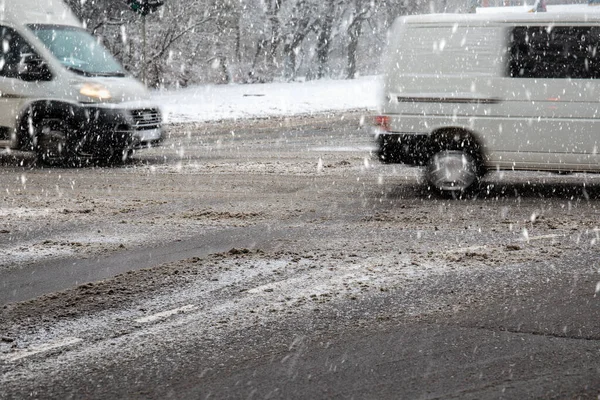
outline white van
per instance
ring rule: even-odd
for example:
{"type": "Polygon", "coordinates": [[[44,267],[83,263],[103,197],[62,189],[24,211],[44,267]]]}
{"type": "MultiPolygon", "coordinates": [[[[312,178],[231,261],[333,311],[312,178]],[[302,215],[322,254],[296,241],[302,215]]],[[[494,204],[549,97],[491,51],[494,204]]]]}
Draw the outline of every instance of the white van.
{"type": "Polygon", "coordinates": [[[80,22],[61,0],[0,0],[0,149],[34,150],[42,162],[66,162],[97,157],[117,160],[128,156],[135,149],[158,145],[164,137],[160,110],[157,106],[148,102],[149,94],[144,86],[128,74],[98,41],[84,30],[80,22]]]}
{"type": "Polygon", "coordinates": [[[587,13],[552,13],[436,15],[410,16],[398,19],[390,32],[388,46],[384,59],[384,89],[380,115],[376,117],[375,133],[378,145],[378,156],[383,162],[402,163],[426,167],[426,177],[429,185],[439,191],[459,193],[477,188],[479,182],[487,170],[538,170],[564,172],[600,172],[600,12],[587,13]]]}

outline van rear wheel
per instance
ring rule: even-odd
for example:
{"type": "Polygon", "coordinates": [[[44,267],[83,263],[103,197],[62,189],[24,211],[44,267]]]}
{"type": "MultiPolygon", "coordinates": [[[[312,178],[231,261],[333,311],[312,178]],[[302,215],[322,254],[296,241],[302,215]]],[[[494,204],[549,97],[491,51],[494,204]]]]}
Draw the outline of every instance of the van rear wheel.
{"type": "Polygon", "coordinates": [[[470,194],[477,187],[482,176],[481,169],[477,159],[471,154],[463,150],[442,150],[432,155],[427,165],[426,174],[426,178],[429,184],[437,191],[446,195],[452,195],[452,197],[461,197],[468,193],[470,194]]]}

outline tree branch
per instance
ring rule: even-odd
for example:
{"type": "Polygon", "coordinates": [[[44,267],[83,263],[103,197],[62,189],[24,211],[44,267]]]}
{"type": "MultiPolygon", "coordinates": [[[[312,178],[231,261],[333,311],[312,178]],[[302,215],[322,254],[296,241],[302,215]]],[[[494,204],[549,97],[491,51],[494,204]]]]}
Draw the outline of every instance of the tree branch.
{"type": "Polygon", "coordinates": [[[170,38],[166,39],[160,51],[151,57],[150,61],[154,61],[163,56],[164,54],[172,45],[186,34],[197,27],[202,25],[212,20],[214,17],[208,17],[200,21],[189,26],[180,32],[174,35],[170,35],[170,38]]]}

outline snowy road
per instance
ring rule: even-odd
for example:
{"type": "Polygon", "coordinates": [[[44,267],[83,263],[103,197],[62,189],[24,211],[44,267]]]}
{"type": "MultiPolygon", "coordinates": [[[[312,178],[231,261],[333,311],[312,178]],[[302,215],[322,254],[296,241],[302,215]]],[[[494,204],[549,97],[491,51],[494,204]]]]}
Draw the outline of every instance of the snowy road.
{"type": "Polygon", "coordinates": [[[360,128],[361,115],[352,113],[301,118],[174,125],[166,146],[139,154],[134,162],[117,168],[61,169],[29,169],[26,154],[0,158],[0,305],[0,398],[483,398],[597,398],[600,388],[598,346],[600,327],[599,286],[600,180],[597,176],[520,173],[491,174],[488,190],[475,200],[451,201],[437,198],[422,187],[418,171],[400,166],[378,164],[369,154],[370,140],[360,128]]]}

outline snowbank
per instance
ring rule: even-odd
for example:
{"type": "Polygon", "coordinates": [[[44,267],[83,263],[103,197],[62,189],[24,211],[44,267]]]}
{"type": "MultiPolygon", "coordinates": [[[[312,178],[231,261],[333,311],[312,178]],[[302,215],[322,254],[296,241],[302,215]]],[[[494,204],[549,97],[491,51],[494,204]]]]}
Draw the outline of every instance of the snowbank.
{"type": "Polygon", "coordinates": [[[377,75],[351,80],[322,80],[305,82],[238,85],[206,85],[174,91],[156,92],[153,97],[162,107],[166,123],[226,120],[248,118],[261,118],[359,109],[376,109],[380,91],[380,79],[377,75]]]}

